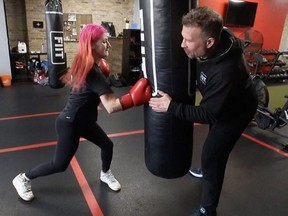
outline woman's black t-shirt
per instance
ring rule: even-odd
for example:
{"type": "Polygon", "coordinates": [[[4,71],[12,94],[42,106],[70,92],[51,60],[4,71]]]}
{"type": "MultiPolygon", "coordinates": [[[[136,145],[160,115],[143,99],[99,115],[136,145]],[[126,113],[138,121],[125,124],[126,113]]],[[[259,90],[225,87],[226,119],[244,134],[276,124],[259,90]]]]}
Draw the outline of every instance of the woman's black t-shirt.
{"type": "Polygon", "coordinates": [[[79,91],[70,91],[70,95],[65,107],[59,117],[63,120],[70,122],[72,122],[78,119],[91,122],[92,120],[93,122],[97,121],[98,111],[98,106],[100,103],[100,96],[104,94],[113,92],[109,85],[107,80],[100,69],[98,65],[95,64],[89,73],[86,79],[86,85],[79,91]]]}

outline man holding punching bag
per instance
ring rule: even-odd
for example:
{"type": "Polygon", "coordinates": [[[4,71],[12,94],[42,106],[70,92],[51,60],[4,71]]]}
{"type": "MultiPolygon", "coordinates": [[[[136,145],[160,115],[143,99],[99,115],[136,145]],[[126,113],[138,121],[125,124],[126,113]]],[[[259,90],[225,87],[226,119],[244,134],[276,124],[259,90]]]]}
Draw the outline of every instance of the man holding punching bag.
{"type": "Polygon", "coordinates": [[[181,45],[188,57],[197,61],[196,72],[197,85],[201,94],[203,97],[199,106],[195,106],[187,104],[174,100],[167,94],[162,91],[158,92],[160,97],[150,99],[149,104],[155,112],[169,112],[182,119],[205,124],[209,124],[210,129],[202,150],[201,161],[203,174],[200,207],[191,215],[196,216],[213,216],[217,215],[216,209],[218,205],[224,177],[226,165],[229,155],[235,144],[248,124],[252,119],[257,107],[257,99],[256,92],[246,66],[243,56],[242,43],[229,31],[223,27],[222,17],[210,8],[206,7],[199,7],[188,12],[182,19],[182,35],[183,39],[181,45]]]}

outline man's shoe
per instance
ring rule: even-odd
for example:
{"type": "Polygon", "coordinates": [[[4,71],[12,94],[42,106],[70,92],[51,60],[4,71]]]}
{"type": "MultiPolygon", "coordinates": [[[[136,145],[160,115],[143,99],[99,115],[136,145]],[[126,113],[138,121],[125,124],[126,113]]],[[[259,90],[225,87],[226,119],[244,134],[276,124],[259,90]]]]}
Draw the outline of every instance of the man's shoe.
{"type": "Polygon", "coordinates": [[[106,172],[106,173],[102,171],[101,170],[100,180],[108,185],[110,189],[112,189],[114,191],[119,191],[121,189],[121,185],[120,184],[115,178],[110,169],[106,172]]]}
{"type": "Polygon", "coordinates": [[[18,194],[23,200],[27,201],[31,201],[34,197],[33,193],[31,189],[31,183],[30,179],[27,178],[24,173],[21,173],[15,177],[12,182],[18,194]]]}
{"type": "Polygon", "coordinates": [[[202,169],[200,168],[191,168],[189,171],[189,173],[193,176],[197,178],[202,178],[203,176],[202,169]]]}

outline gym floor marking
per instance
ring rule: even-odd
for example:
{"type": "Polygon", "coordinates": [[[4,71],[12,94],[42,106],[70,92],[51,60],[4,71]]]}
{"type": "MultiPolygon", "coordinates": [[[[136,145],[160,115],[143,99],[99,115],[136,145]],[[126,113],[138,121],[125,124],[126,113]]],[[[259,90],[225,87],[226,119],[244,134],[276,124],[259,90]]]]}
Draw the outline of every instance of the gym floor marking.
{"type": "MultiPolygon", "coordinates": [[[[4,117],[0,118],[0,121],[11,120],[20,119],[29,118],[40,117],[54,115],[58,115],[61,113],[59,112],[49,112],[45,113],[33,114],[28,115],[14,116],[8,117],[4,117]]],[[[102,108],[98,106],[97,108],[98,110],[102,110],[102,108]]]]}
{"type": "Polygon", "coordinates": [[[19,119],[28,118],[40,117],[45,116],[55,115],[59,115],[61,113],[59,112],[50,112],[46,113],[42,113],[36,114],[26,115],[16,116],[8,117],[4,117],[0,118],[0,121],[11,120],[19,119]]]}
{"type": "Polygon", "coordinates": [[[245,133],[243,133],[242,136],[256,143],[257,144],[269,149],[278,153],[286,157],[288,157],[288,152],[286,152],[271,145],[263,141],[259,140],[252,136],[245,133]]]}
{"type": "MultiPolygon", "coordinates": [[[[77,160],[75,156],[71,160],[70,164],[78,183],[85,198],[87,204],[93,216],[103,216],[103,213],[93,193],[77,160]]],[[[2,153],[13,152],[31,149],[39,148],[56,145],[57,141],[47,142],[43,143],[33,144],[17,147],[6,148],[0,149],[0,154],[2,153]]],[[[262,146],[286,157],[288,157],[288,153],[281,150],[251,136],[243,132],[242,136],[252,141],[257,144],[262,146]]],[[[43,113],[27,115],[8,117],[4,117],[0,118],[0,121],[19,119],[39,117],[53,115],[57,115],[61,112],[51,112],[47,113],[43,113]]],[[[120,133],[108,134],[109,138],[116,137],[127,136],[139,134],[144,134],[144,130],[134,130],[136,131],[118,132],[120,133]]],[[[194,123],[194,126],[199,126],[202,124],[194,123]]],[[[83,138],[81,138],[80,141],[87,141],[83,138]]]]}
{"type": "MultiPolygon", "coordinates": [[[[76,158],[75,155],[71,160],[70,164],[79,185],[81,189],[87,204],[92,214],[92,216],[103,216],[102,210],[101,209],[89,185],[76,158]]],[[[20,151],[30,149],[40,148],[50,146],[56,145],[57,141],[53,141],[49,142],[35,144],[27,145],[19,147],[15,147],[7,148],[0,149],[0,154],[3,153],[20,151]]],[[[108,137],[117,137],[135,135],[140,134],[144,134],[144,130],[134,130],[136,131],[121,132],[119,133],[109,134],[108,137]]],[[[80,141],[86,141],[86,139],[82,138],[81,137],[80,141]]]]}
{"type": "Polygon", "coordinates": [[[104,215],[93,193],[86,179],[78,162],[75,156],[74,156],[71,161],[70,164],[75,175],[79,185],[81,189],[86,201],[89,208],[93,216],[102,216],[104,215]]]}

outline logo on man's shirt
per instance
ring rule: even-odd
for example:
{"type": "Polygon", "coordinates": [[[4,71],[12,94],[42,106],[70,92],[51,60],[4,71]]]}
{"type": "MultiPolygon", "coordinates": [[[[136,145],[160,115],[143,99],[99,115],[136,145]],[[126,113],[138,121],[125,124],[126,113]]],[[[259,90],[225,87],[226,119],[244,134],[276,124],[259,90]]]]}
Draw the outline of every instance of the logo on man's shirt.
{"type": "Polygon", "coordinates": [[[200,210],[201,214],[203,214],[203,216],[206,212],[205,208],[201,207],[200,210]]]}
{"type": "Polygon", "coordinates": [[[204,75],[204,72],[201,72],[200,75],[200,81],[205,85],[206,85],[206,81],[207,77],[205,73],[204,75]]]}

